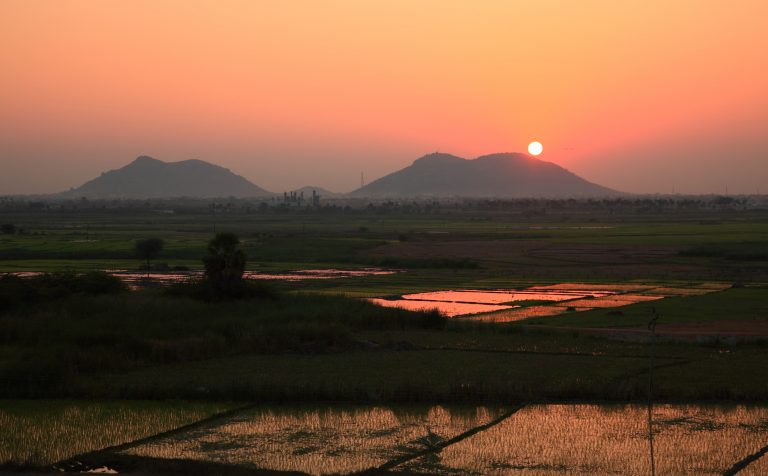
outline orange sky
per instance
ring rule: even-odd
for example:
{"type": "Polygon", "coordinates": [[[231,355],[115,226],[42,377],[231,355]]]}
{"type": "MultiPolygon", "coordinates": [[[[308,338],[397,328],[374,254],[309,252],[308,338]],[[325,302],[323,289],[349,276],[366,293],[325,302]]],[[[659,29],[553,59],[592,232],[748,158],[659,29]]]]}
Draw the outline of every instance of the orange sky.
{"type": "Polygon", "coordinates": [[[701,193],[768,191],[768,2],[761,0],[516,1],[382,0],[104,1],[2,0],[0,8],[0,194],[62,191],[144,154],[168,161],[196,158],[221,164],[274,192],[310,184],[346,192],[358,186],[361,170],[369,181],[409,164],[418,156],[437,150],[468,157],[499,151],[524,151],[529,140],[539,139],[546,147],[542,156],[600,184],[625,191],[701,193]]]}

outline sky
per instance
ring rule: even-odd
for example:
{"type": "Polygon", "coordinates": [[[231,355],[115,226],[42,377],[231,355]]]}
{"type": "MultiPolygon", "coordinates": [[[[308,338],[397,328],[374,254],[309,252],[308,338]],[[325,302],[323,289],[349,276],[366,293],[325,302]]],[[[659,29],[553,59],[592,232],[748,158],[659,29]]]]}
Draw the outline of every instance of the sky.
{"type": "Polygon", "coordinates": [[[64,191],[145,154],[166,161],[200,159],[222,165],[275,193],[311,184],[342,193],[359,187],[361,172],[368,182],[406,166],[424,154],[439,151],[470,158],[494,152],[523,152],[534,139],[545,145],[540,159],[554,162],[591,181],[622,191],[651,193],[768,193],[768,3],[764,0],[535,0],[345,0],[177,0],[85,1],[0,0],[0,195],[64,191]]]}

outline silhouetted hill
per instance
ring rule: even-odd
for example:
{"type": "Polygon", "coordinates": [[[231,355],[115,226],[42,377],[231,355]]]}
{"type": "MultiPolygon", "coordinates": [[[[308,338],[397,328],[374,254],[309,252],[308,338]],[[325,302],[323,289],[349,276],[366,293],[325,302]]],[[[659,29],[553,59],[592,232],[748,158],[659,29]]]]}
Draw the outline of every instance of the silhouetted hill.
{"type": "Polygon", "coordinates": [[[566,197],[619,195],[616,191],[589,182],[553,163],[540,160],[522,153],[501,153],[482,156],[470,161],[450,154],[433,153],[418,159],[410,166],[388,175],[354,191],[349,195],[375,197],[425,196],[504,197],[566,197]]]}
{"type": "Polygon", "coordinates": [[[141,156],[122,168],[107,172],[77,188],[61,195],[67,196],[101,198],[152,198],[175,197],[245,197],[268,196],[273,194],[224,168],[201,160],[188,160],[169,163],[145,156],[141,156]]]}

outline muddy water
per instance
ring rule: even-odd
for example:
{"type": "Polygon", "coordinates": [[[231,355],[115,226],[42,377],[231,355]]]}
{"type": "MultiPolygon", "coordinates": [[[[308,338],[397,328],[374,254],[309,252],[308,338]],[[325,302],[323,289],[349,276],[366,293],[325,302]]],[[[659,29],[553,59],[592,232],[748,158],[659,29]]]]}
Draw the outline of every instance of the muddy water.
{"type": "MultiPolygon", "coordinates": [[[[187,432],[165,437],[124,450],[126,454],[162,458],[178,458],[207,461],[273,470],[306,472],[312,474],[345,474],[389,464],[397,471],[437,474],[509,474],[532,475],[573,474],[619,474],[642,475],[650,473],[647,409],[642,405],[530,405],[504,418],[506,410],[498,408],[400,407],[339,407],[329,406],[299,407],[283,406],[253,410],[187,432]]],[[[653,412],[655,467],[657,475],[720,474],[737,462],[768,444],[768,406],[659,405],[653,412]]],[[[754,474],[767,463],[759,460],[742,473],[754,474]]]]}

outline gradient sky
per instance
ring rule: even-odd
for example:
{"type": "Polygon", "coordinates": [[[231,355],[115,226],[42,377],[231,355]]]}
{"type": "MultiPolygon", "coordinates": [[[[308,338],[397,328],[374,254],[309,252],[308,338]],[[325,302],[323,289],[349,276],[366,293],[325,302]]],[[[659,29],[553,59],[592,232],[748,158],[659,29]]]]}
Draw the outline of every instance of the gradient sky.
{"type": "Polygon", "coordinates": [[[492,152],[523,151],[532,139],[544,143],[543,160],[553,161],[594,182],[623,191],[699,193],[768,193],[768,0],[560,0],[515,1],[381,0],[108,1],[0,0],[0,194],[57,192],[76,186],[106,170],[122,167],[140,154],[171,161],[195,158],[222,164],[268,190],[279,191],[310,184],[346,192],[359,186],[361,170],[369,181],[403,167],[425,153],[443,151],[469,158],[492,152]]]}

